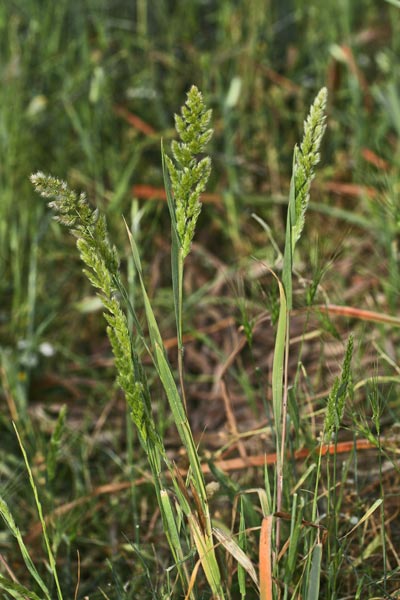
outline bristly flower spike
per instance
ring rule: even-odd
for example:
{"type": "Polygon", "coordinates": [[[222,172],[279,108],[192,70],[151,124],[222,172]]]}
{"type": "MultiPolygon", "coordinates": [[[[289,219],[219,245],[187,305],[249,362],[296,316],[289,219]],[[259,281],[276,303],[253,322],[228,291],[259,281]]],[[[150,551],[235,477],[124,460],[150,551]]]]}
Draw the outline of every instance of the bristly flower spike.
{"type": "Polygon", "coordinates": [[[328,92],[325,86],[319,92],[312,105],[308,116],[304,123],[304,135],[300,147],[295,146],[294,163],[295,209],[295,218],[292,231],[292,251],[300,237],[304,226],[305,216],[309,201],[309,195],[311,183],[314,178],[314,170],[320,159],[319,151],[322,139],[326,128],[325,119],[326,119],[325,112],[328,92]]]}
{"type": "Polygon", "coordinates": [[[77,245],[82,260],[85,265],[84,273],[98,292],[106,311],[104,315],[108,324],[107,331],[115,358],[118,375],[117,381],[125,393],[126,399],[131,410],[131,416],[138,429],[142,443],[146,443],[150,437],[152,443],[158,443],[158,437],[151,414],[150,402],[146,389],[144,372],[142,372],[136,356],[133,352],[127,318],[119,302],[119,293],[123,288],[119,271],[119,257],[116,248],[109,241],[106,219],[97,209],[93,209],[88,202],[85,194],[79,194],[69,188],[64,181],[39,172],[31,176],[31,180],[36,190],[45,198],[51,198],[49,205],[55,213],[55,219],[69,229],[77,239],[77,245]]]}
{"type": "Polygon", "coordinates": [[[200,195],[205,189],[211,170],[211,159],[207,156],[200,159],[199,157],[212,137],[213,131],[209,126],[212,111],[206,109],[201,92],[193,85],[187,95],[187,100],[181,111],[181,115],[175,115],[175,125],[181,141],[173,141],[171,145],[174,161],[169,157],[165,156],[174,197],[176,224],[180,247],[184,258],[189,254],[197,220],[201,211],[200,195]]]}

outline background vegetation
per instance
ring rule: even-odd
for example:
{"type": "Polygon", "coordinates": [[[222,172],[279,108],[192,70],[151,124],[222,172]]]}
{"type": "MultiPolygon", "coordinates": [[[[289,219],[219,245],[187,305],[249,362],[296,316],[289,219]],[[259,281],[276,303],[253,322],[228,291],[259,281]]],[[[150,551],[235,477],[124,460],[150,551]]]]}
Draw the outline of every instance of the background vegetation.
{"type": "MultiPolygon", "coordinates": [[[[160,138],[167,148],[175,135],[173,117],[195,83],[213,110],[212,173],[185,277],[184,322],[188,412],[201,455],[234,460],[222,475],[212,509],[215,520],[237,533],[237,499],[250,497],[246,525],[257,527],[262,519],[258,500],[238,492],[264,486],[263,455],[275,451],[271,429],[271,370],[279,292],[266,265],[280,273],[292,160],[293,146],[301,140],[303,121],[319,88],[328,86],[327,130],[322,147],[322,161],[314,184],[304,235],[296,250],[291,355],[288,377],[297,390],[290,407],[293,482],[300,482],[309,465],[298,451],[314,447],[322,429],[327,397],[342,362],[349,333],[354,333],[353,384],[338,442],[345,444],[335,474],[338,491],[322,523],[333,535],[334,545],[326,545],[321,570],[322,598],[396,598],[399,590],[399,481],[395,450],[398,428],[399,339],[398,332],[400,202],[398,181],[400,120],[399,9],[388,2],[372,0],[207,1],[85,0],[81,2],[17,0],[0,3],[0,377],[0,495],[6,500],[42,575],[47,572],[35,503],[12,421],[17,424],[39,488],[45,515],[49,515],[64,596],[73,598],[79,577],[78,598],[169,597],[174,591],[175,573],[162,531],[149,472],[115,381],[115,370],[99,304],[84,274],[72,239],[66,237],[30,184],[29,175],[39,169],[67,180],[73,188],[86,190],[90,203],[106,213],[112,238],[121,253],[129,294],[143,313],[122,214],[136,234],[152,305],[160,324],[172,364],[176,366],[176,345],[169,259],[170,225],[163,189],[160,138]],[[60,439],[49,442],[63,404],[68,408],[60,439]],[[370,441],[372,448],[355,450],[356,438],[370,441]],[[365,520],[345,542],[337,542],[366,515],[365,520]],[[331,305],[353,308],[342,316],[331,305]],[[377,498],[384,501],[376,511],[367,514],[377,498]],[[325,310],[304,311],[309,305],[325,306],[325,310]],[[261,458],[255,467],[248,457],[261,458]]],[[[184,468],[185,461],[161,390],[149,365],[148,375],[169,456],[184,468]]],[[[13,536],[6,527],[0,530],[1,573],[32,586],[13,536]]],[[[247,554],[257,563],[258,530],[249,534],[247,554]]],[[[236,583],[235,560],[225,574],[236,583]]],[[[232,598],[241,597],[240,585],[231,583],[232,598]]],[[[197,597],[209,597],[200,577],[197,597]]],[[[286,582],[287,598],[301,593],[286,582]]],[[[257,597],[250,583],[247,597],[257,597]]],[[[330,490],[329,463],[325,483],[330,490]]]]}

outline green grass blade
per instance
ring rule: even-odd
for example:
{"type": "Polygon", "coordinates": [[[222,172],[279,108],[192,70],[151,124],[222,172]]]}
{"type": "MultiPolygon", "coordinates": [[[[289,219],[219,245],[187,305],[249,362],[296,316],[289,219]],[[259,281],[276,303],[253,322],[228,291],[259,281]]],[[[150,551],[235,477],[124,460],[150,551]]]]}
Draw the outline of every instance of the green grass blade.
{"type": "Polygon", "coordinates": [[[191,531],[192,531],[206,577],[215,596],[223,599],[220,574],[214,551],[210,518],[205,483],[197,450],[182,399],[179,394],[171,368],[167,359],[158,325],[150,302],[144,282],[139,253],[136,243],[129,229],[127,228],[133,258],[137,271],[142,293],[152,349],[154,354],[154,363],[166,394],[180,438],[187,452],[191,471],[190,476],[196,491],[199,496],[204,518],[205,531],[199,526],[195,517],[191,514],[187,515],[191,531]]]}
{"type": "Polygon", "coordinates": [[[372,505],[364,514],[362,517],[353,528],[344,535],[341,539],[344,539],[351,535],[356,529],[366,521],[367,521],[372,514],[381,506],[383,502],[383,498],[378,498],[372,505]]]}
{"type": "Polygon", "coordinates": [[[144,282],[138,249],[135,241],[129,229],[127,228],[132,254],[138,274],[140,284],[143,298],[146,316],[148,324],[151,343],[154,355],[155,365],[159,374],[170,405],[175,423],[182,441],[188,453],[191,466],[193,470],[193,476],[197,485],[201,482],[201,488],[200,493],[203,500],[206,500],[206,495],[203,476],[201,470],[196,447],[192,435],[184,406],[180,396],[169,364],[166,356],[161,335],[151,305],[144,282]]]}
{"type": "Polygon", "coordinates": [[[185,563],[184,562],[185,558],[174,513],[168,493],[165,489],[160,489],[160,508],[162,512],[162,516],[164,525],[164,530],[167,536],[170,547],[173,554],[176,566],[182,582],[185,582],[187,588],[189,584],[189,579],[185,563]]]}
{"type": "Polygon", "coordinates": [[[316,544],[313,551],[312,556],[311,568],[307,591],[306,600],[319,600],[320,578],[321,569],[322,549],[322,544],[316,544]]]}
{"type": "Polygon", "coordinates": [[[187,451],[192,472],[191,476],[196,485],[196,489],[199,494],[203,504],[207,505],[207,499],[203,474],[202,474],[200,462],[188,420],[172,374],[170,366],[165,356],[164,349],[156,342],[155,352],[158,372],[168,399],[173,415],[175,423],[182,441],[187,451]]]}
{"type": "Polygon", "coordinates": [[[400,8],[400,0],[385,0],[385,1],[398,8],[400,8]]]}
{"type": "MultiPolygon", "coordinates": [[[[246,530],[246,525],[244,512],[244,508],[243,497],[240,497],[240,514],[239,527],[238,544],[242,551],[246,554],[247,547],[246,530]]],[[[241,597],[241,600],[245,600],[246,596],[246,572],[243,566],[239,562],[238,567],[238,571],[237,573],[239,589],[241,597]]]]}
{"type": "Polygon", "coordinates": [[[287,329],[288,323],[286,295],[282,284],[279,279],[275,276],[278,283],[279,289],[280,305],[276,336],[274,350],[272,377],[273,410],[277,439],[277,451],[280,452],[280,438],[282,427],[282,411],[283,389],[283,379],[287,329]]]}
{"type": "MultiPolygon", "coordinates": [[[[24,586],[18,583],[12,581],[0,575],[0,589],[2,589],[9,593],[11,596],[17,600],[41,600],[43,599],[32,591],[28,589],[24,586]]],[[[47,599],[51,596],[46,595],[47,599]]]]}
{"type": "Polygon", "coordinates": [[[47,528],[43,513],[42,508],[37,489],[30,466],[26,452],[15,424],[14,427],[28,473],[30,483],[34,496],[40,522],[42,527],[43,535],[48,557],[51,572],[56,586],[58,599],[63,600],[63,596],[61,590],[56,567],[56,562],[51,547],[49,538],[47,532],[47,528]]]}
{"type": "Polygon", "coordinates": [[[200,560],[205,574],[215,600],[222,600],[225,596],[222,586],[219,566],[216,558],[212,536],[203,531],[202,527],[194,514],[189,514],[188,519],[189,525],[200,560]]]}
{"type": "MultiPolygon", "coordinates": [[[[48,588],[39,574],[31,558],[23,540],[21,533],[15,522],[13,517],[5,501],[0,496],[0,515],[3,519],[13,535],[16,539],[20,549],[23,560],[29,572],[42,591],[47,600],[51,600],[51,597],[48,588]]],[[[6,578],[4,581],[7,582],[6,578]]]]}

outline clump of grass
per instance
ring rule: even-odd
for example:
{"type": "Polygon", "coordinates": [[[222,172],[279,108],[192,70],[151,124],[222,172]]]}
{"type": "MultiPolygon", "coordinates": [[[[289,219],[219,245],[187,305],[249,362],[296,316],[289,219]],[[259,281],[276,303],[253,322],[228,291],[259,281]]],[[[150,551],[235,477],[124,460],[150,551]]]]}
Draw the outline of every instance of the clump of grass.
{"type": "MultiPolygon", "coordinates": [[[[142,296],[148,334],[142,328],[140,319],[123,282],[118,251],[109,238],[106,217],[96,208],[92,208],[85,195],[71,190],[65,182],[39,172],[31,177],[35,189],[48,200],[56,219],[75,236],[86,276],[94,287],[103,305],[109,339],[114,356],[118,383],[124,393],[140,443],[148,459],[165,535],[169,545],[180,585],[168,594],[197,599],[197,573],[201,564],[211,596],[217,600],[231,597],[228,589],[232,580],[228,562],[221,567],[216,548],[221,544],[238,565],[238,588],[242,599],[250,595],[248,581],[262,600],[271,600],[278,597],[317,600],[320,595],[323,566],[324,537],[329,536],[327,555],[329,563],[326,575],[329,597],[337,597],[339,574],[345,551],[344,540],[382,504],[382,499],[373,503],[356,525],[340,538],[338,525],[334,518],[343,498],[336,490],[338,481],[336,458],[339,431],[347,399],[352,391],[351,362],[353,351],[353,337],[349,338],[340,377],[336,379],[328,396],[324,426],[319,448],[298,480],[289,474],[287,433],[289,388],[288,373],[290,320],[293,306],[292,277],[296,245],[302,235],[309,198],[310,187],[319,158],[319,150],[325,127],[326,88],[318,93],[305,122],[303,141],[294,153],[281,279],[273,272],[279,291],[279,312],[276,327],[272,376],[272,399],[275,424],[276,455],[273,472],[265,471],[265,489],[245,490],[257,493],[261,510],[261,519],[240,488],[210,463],[211,472],[236,498],[240,495],[238,540],[213,524],[209,504],[209,494],[187,412],[184,387],[182,315],[184,263],[189,253],[201,207],[200,197],[210,174],[211,162],[208,156],[201,158],[212,135],[209,125],[211,116],[198,89],[194,85],[190,90],[180,116],[176,116],[176,128],[179,140],[172,143],[172,158],[162,149],[165,185],[171,221],[172,245],[171,256],[173,293],[178,344],[178,382],[167,358],[162,337],[145,284],[138,244],[132,232],[127,228],[133,262],[142,296]],[[176,428],[187,454],[189,468],[185,479],[168,454],[161,435],[162,425],[152,407],[152,390],[146,378],[142,355],[143,351],[148,354],[164,390],[176,428]],[[328,453],[327,492],[328,528],[318,523],[318,504],[322,475],[322,455],[328,453]],[[258,576],[248,552],[248,526],[245,520],[261,523],[258,576]],[[197,563],[190,562],[191,544],[196,548],[197,563]],[[311,501],[303,492],[303,488],[310,491],[311,501]]],[[[0,500],[0,513],[18,542],[28,571],[45,597],[50,598],[51,594],[35,567],[6,503],[0,500]]],[[[41,523],[51,572],[58,599],[63,599],[55,561],[37,489],[25,450],[20,442],[41,523]]],[[[60,413],[47,456],[47,472],[49,483],[55,479],[54,467],[65,422],[65,410],[60,413]]],[[[0,577],[0,587],[17,598],[38,598],[36,593],[0,577]]]]}
{"type": "MultiPolygon", "coordinates": [[[[147,455],[152,472],[166,535],[184,588],[191,597],[193,590],[193,580],[186,568],[179,530],[179,514],[175,512],[161,474],[163,463],[169,471],[181,511],[184,515],[214,598],[224,598],[220,569],[216,560],[207,493],[199,459],[186,412],[183,375],[182,308],[184,261],[189,252],[201,206],[200,197],[210,173],[211,165],[209,157],[199,158],[212,134],[209,124],[211,113],[205,106],[200,92],[192,86],[181,116],[176,116],[176,128],[181,141],[172,142],[172,150],[175,162],[162,151],[163,161],[167,168],[164,174],[172,226],[172,277],[179,355],[180,394],[164,351],[162,338],[145,287],[139,253],[134,237],[128,229],[132,253],[142,292],[149,331],[150,345],[145,338],[135,310],[130,303],[119,272],[119,258],[115,247],[109,242],[105,217],[89,206],[85,196],[71,191],[63,181],[38,173],[32,176],[32,183],[43,197],[52,199],[49,205],[56,213],[57,220],[70,229],[77,238],[77,243],[87,276],[98,292],[106,311],[107,331],[115,358],[119,384],[124,391],[142,445],[147,455]],[[127,311],[131,314],[138,335],[152,359],[167,396],[177,429],[188,455],[190,466],[189,476],[186,484],[168,457],[151,412],[151,392],[146,381],[141,361],[136,351],[136,345],[129,331],[127,311]]],[[[280,300],[272,379],[277,448],[277,478],[275,506],[279,514],[282,504],[284,455],[286,451],[287,377],[289,318],[292,305],[292,266],[295,246],[302,233],[314,169],[319,159],[319,148],[324,130],[326,91],[323,87],[312,106],[304,127],[304,139],[299,148],[295,147],[293,172],[288,211],[285,250],[283,261],[283,284],[278,280],[280,300]]],[[[317,545],[310,561],[310,585],[316,590],[316,570],[321,556],[317,545]]],[[[280,528],[278,519],[275,543],[279,550],[280,528]]],[[[240,549],[235,549],[235,556],[242,556],[240,549]]],[[[291,561],[294,555],[292,542],[291,561]]]]}

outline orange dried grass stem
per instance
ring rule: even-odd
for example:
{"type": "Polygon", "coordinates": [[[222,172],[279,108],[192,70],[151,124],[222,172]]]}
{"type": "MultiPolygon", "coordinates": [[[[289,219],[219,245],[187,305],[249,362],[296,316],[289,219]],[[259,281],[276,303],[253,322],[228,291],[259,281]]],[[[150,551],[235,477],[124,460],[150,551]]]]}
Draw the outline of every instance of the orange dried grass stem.
{"type": "Polygon", "coordinates": [[[272,551],[271,544],[272,530],[273,516],[270,515],[263,518],[261,529],[259,547],[259,566],[260,588],[260,600],[272,600],[273,597],[272,592],[272,551]]]}

